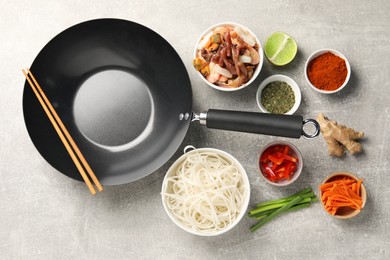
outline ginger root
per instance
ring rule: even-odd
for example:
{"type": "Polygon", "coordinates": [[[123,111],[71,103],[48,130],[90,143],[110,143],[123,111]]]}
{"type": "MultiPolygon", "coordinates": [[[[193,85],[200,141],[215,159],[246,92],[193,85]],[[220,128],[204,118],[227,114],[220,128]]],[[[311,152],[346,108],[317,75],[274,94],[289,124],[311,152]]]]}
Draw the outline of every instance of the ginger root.
{"type": "Polygon", "coordinates": [[[345,152],[345,148],[352,154],[359,153],[362,149],[362,145],[354,140],[364,137],[364,132],[358,132],[351,128],[339,124],[335,121],[330,120],[321,113],[317,115],[317,120],[320,125],[321,132],[328,146],[328,151],[329,155],[339,157],[343,156],[345,152]]]}

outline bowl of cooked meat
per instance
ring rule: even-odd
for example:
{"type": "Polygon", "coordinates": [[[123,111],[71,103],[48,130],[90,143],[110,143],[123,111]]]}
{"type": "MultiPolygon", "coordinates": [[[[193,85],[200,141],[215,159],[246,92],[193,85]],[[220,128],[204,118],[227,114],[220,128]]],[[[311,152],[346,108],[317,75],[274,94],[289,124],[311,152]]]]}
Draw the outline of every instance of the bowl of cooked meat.
{"type": "Polygon", "coordinates": [[[209,86],[215,89],[223,91],[234,91],[242,89],[251,84],[260,73],[264,60],[262,47],[259,40],[253,32],[244,26],[233,22],[219,23],[208,28],[201,36],[196,44],[194,54],[193,65],[204,82],[209,86]]]}

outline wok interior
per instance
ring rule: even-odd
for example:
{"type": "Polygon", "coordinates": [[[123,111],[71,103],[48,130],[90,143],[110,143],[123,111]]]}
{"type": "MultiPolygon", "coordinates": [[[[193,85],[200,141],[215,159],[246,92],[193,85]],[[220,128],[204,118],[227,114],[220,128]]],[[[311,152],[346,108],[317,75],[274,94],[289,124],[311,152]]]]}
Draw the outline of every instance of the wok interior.
{"type": "Polygon", "coordinates": [[[118,146],[128,144],[135,140],[145,132],[143,136],[145,137],[150,133],[153,114],[152,98],[145,83],[133,75],[124,71],[116,70],[106,70],[93,75],[82,84],[77,93],[75,99],[73,109],[76,124],[79,130],[84,136],[97,145],[112,146],[118,146]]]}

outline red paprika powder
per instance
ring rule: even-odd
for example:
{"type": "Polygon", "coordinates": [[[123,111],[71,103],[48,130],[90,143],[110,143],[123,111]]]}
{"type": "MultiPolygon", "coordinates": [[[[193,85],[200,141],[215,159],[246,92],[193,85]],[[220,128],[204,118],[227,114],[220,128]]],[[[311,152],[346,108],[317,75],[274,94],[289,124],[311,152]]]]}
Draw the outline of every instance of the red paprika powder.
{"type": "Polygon", "coordinates": [[[327,52],[315,58],[309,63],[307,71],[308,78],[313,85],[317,88],[321,90],[330,91],[335,90],[342,86],[346,79],[347,75],[347,69],[345,60],[334,54],[330,52],[327,52]]]}

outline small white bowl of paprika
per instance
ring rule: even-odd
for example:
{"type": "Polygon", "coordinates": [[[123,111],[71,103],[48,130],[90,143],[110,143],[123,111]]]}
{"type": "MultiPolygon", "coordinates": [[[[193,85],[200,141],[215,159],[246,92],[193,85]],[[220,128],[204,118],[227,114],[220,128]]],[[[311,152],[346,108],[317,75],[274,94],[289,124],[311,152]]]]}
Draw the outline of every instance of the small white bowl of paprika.
{"type": "Polygon", "coordinates": [[[327,94],[332,94],[341,91],[347,84],[350,78],[351,70],[349,62],[345,56],[338,51],[331,49],[321,49],[316,51],[310,56],[306,62],[305,67],[305,76],[308,83],[311,88],[316,91],[320,93],[327,94]]]}

